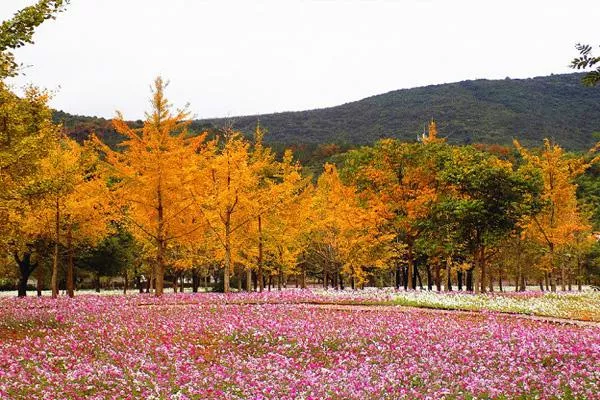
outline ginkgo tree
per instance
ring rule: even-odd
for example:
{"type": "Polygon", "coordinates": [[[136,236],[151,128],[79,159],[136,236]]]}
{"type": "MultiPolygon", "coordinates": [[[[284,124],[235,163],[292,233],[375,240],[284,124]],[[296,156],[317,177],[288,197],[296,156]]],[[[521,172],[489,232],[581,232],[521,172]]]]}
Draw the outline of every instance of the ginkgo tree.
{"type": "Polygon", "coordinates": [[[380,230],[385,220],[378,205],[372,205],[362,202],[354,185],[347,185],[342,182],[337,169],[334,164],[325,164],[323,172],[319,178],[312,198],[309,235],[310,239],[313,244],[313,252],[320,254],[325,276],[329,270],[333,274],[334,282],[337,281],[337,274],[341,273],[350,279],[353,286],[362,284],[366,280],[365,267],[385,268],[389,254],[386,244],[393,238],[380,230]]]}
{"type": "Polygon", "coordinates": [[[113,150],[96,138],[95,142],[105,158],[109,173],[114,181],[112,185],[112,198],[124,209],[123,218],[135,236],[152,243],[155,257],[156,296],[162,295],[164,288],[164,276],[166,268],[167,247],[170,243],[183,238],[202,228],[202,224],[195,223],[200,217],[195,206],[195,201],[191,187],[198,178],[197,170],[203,159],[212,157],[213,151],[210,142],[205,141],[205,135],[192,136],[188,134],[188,112],[184,109],[173,112],[164,94],[166,83],[160,77],[155,80],[151,101],[152,109],[147,115],[142,128],[134,129],[127,125],[120,113],[114,121],[115,130],[126,139],[121,143],[121,151],[113,150]]]}
{"type": "Polygon", "coordinates": [[[98,242],[108,233],[112,210],[109,200],[106,182],[100,174],[97,155],[90,146],[82,146],[73,140],[63,136],[55,142],[48,152],[47,156],[40,161],[40,173],[29,187],[40,194],[38,200],[33,203],[33,212],[23,222],[26,231],[44,235],[54,246],[51,286],[53,298],[58,295],[58,277],[60,258],[59,249],[64,247],[67,253],[66,276],[66,284],[67,294],[72,298],[74,294],[74,248],[76,244],[87,243],[92,245],[98,242]]]}
{"type": "Polygon", "coordinates": [[[32,87],[26,89],[24,96],[20,97],[10,91],[4,83],[0,80],[0,249],[9,254],[18,266],[19,274],[18,296],[25,296],[28,278],[40,263],[36,261],[40,234],[39,230],[32,232],[25,229],[26,221],[36,214],[35,204],[45,193],[31,186],[37,180],[43,172],[40,168],[40,160],[44,158],[59,136],[59,127],[52,123],[52,113],[47,104],[50,94],[32,87]]]}
{"type": "MultiPolygon", "coordinates": [[[[578,236],[585,234],[591,235],[591,227],[589,223],[579,212],[576,191],[577,187],[574,182],[595,160],[589,162],[579,157],[568,157],[562,148],[546,139],[542,151],[538,154],[528,151],[515,140],[515,145],[526,162],[540,171],[543,181],[542,199],[546,205],[538,215],[532,215],[525,224],[527,236],[546,246],[548,251],[547,260],[547,272],[552,292],[556,290],[555,268],[556,256],[556,251],[561,247],[577,241],[578,236]]],[[[565,262],[560,260],[559,267],[562,290],[566,290],[565,262]]]]}

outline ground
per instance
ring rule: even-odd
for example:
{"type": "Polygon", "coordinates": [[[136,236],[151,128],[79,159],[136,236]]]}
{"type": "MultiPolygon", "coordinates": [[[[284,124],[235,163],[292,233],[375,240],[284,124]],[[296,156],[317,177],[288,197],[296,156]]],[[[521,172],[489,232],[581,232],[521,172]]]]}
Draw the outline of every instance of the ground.
{"type": "Polygon", "coordinates": [[[158,299],[149,295],[121,296],[101,296],[89,295],[54,300],[47,298],[0,298],[0,398],[93,399],[117,398],[170,399],[423,399],[495,399],[522,398],[591,399],[600,398],[597,390],[600,379],[600,325],[589,321],[574,323],[567,319],[534,320],[527,316],[490,312],[442,312],[389,305],[399,299],[393,292],[359,294],[288,291],[259,294],[170,294],[158,299]]]}

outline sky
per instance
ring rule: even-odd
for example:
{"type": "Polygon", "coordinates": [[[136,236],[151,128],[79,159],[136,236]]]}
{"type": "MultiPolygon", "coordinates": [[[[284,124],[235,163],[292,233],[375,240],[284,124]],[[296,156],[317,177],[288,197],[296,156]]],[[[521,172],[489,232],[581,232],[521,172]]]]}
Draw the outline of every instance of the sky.
{"type": "MultiPolygon", "coordinates": [[[[600,45],[600,8],[596,1],[508,0],[500,1],[462,0],[336,1],[254,0],[71,0],[70,6],[56,20],[44,22],[36,31],[33,44],[15,51],[18,60],[26,65],[25,75],[10,81],[16,90],[29,83],[55,92],[50,106],[75,114],[113,117],[118,109],[128,119],[141,119],[148,108],[151,83],[158,74],[170,82],[166,96],[177,108],[187,104],[195,118],[227,117],[312,109],[333,106],[398,89],[474,79],[522,78],[569,72],[568,62],[577,55],[574,45],[579,42],[600,45]]],[[[5,20],[35,0],[0,0],[0,20],[5,20]]]]}

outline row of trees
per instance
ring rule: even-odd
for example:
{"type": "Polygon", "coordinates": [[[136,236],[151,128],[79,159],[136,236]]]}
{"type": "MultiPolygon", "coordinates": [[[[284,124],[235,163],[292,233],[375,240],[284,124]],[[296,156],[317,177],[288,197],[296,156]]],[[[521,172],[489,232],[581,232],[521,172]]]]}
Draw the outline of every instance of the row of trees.
{"type": "Polygon", "coordinates": [[[558,281],[564,291],[575,283],[581,284],[595,264],[591,256],[595,243],[586,215],[577,200],[575,180],[596,160],[568,154],[548,140],[542,149],[531,151],[515,143],[514,151],[497,154],[470,146],[451,146],[439,137],[434,120],[419,142],[407,143],[389,139],[348,152],[338,166],[326,163],[319,178],[307,176],[288,150],[280,157],[263,144],[263,130],[258,124],[252,141],[229,128],[212,137],[190,133],[186,110],[173,111],[164,94],[165,84],[159,77],[155,82],[151,109],[142,128],[131,128],[119,114],[113,124],[124,140],[114,149],[95,137],[84,143],[73,141],[51,122],[50,110],[46,106],[47,94],[32,89],[21,99],[3,86],[1,118],[4,123],[1,154],[1,242],[5,264],[18,266],[19,295],[25,295],[28,278],[39,265],[50,265],[52,294],[57,297],[61,270],[69,296],[74,296],[76,265],[94,264],[94,249],[105,248],[104,260],[118,258],[125,277],[152,279],[156,295],[163,294],[165,273],[178,277],[187,270],[205,276],[221,271],[223,290],[230,291],[230,275],[238,270],[238,287],[260,290],[275,277],[280,288],[291,277],[304,288],[307,277],[335,287],[391,284],[409,289],[426,286],[486,291],[509,279],[523,291],[528,281],[555,290],[558,281]],[[112,257],[119,247],[126,246],[125,256],[112,257]]]}

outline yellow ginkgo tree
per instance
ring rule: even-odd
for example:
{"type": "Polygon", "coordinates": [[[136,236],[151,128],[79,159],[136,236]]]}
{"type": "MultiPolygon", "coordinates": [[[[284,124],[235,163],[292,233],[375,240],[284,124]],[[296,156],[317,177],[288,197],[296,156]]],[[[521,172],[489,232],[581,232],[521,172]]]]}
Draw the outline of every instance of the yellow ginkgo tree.
{"type": "Polygon", "coordinates": [[[188,134],[188,114],[186,110],[179,110],[174,113],[164,94],[165,84],[160,77],[155,80],[153,94],[151,99],[152,109],[147,115],[142,128],[136,129],[129,127],[120,114],[113,120],[116,131],[126,139],[121,143],[122,151],[115,151],[95,138],[95,142],[105,157],[109,172],[113,180],[113,199],[119,203],[124,210],[123,217],[134,235],[153,244],[155,257],[155,294],[159,296],[163,294],[168,245],[189,235],[200,229],[203,225],[194,223],[198,218],[191,186],[198,177],[198,160],[212,156],[211,142],[205,142],[205,135],[192,136],[188,134]]]}
{"type": "MultiPolygon", "coordinates": [[[[591,234],[591,226],[578,210],[575,179],[586,171],[590,164],[581,158],[568,156],[561,147],[545,139],[542,151],[538,154],[528,151],[515,140],[515,145],[523,158],[532,166],[540,170],[543,180],[543,187],[542,196],[545,206],[539,214],[529,217],[525,223],[526,229],[526,235],[547,247],[547,271],[552,291],[556,291],[556,282],[554,273],[556,260],[556,253],[561,247],[576,241],[577,237],[585,233],[591,234]]],[[[561,260],[560,265],[561,284],[562,290],[566,289],[566,278],[564,264],[561,260]]]]}

